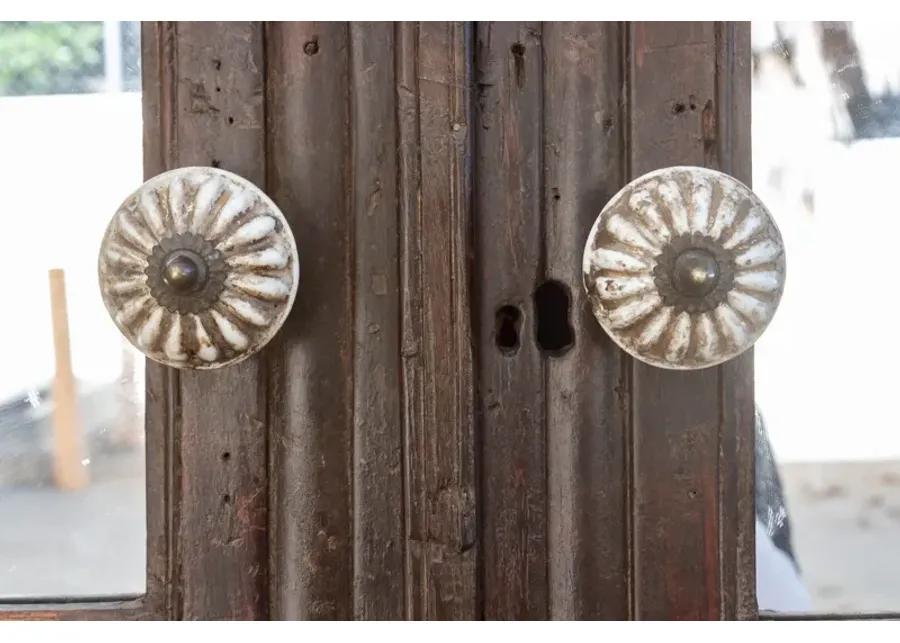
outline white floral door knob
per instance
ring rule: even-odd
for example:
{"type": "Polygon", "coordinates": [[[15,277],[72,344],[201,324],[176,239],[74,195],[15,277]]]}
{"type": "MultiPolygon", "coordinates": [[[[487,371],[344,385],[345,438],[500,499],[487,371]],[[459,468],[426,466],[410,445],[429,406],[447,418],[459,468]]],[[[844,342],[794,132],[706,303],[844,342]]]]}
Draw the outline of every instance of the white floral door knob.
{"type": "Polygon", "coordinates": [[[725,362],[750,348],[771,321],[781,297],[785,276],[785,255],[780,232],[765,206],[747,186],[725,174],[700,167],[671,167],[645,174],[625,186],[603,209],[588,236],[583,259],[583,280],[596,318],[612,339],[624,350],[646,363],[669,369],[699,369],[725,362]]]}
{"type": "Polygon", "coordinates": [[[240,362],[262,348],[282,326],[291,308],[298,284],[298,256],[293,236],[281,211],[258,187],[231,172],[209,167],[187,167],[166,172],[149,180],[123,202],[109,224],[101,246],[98,267],[102,298],[115,324],[131,343],[153,360],[177,368],[212,369],[240,362]]]}

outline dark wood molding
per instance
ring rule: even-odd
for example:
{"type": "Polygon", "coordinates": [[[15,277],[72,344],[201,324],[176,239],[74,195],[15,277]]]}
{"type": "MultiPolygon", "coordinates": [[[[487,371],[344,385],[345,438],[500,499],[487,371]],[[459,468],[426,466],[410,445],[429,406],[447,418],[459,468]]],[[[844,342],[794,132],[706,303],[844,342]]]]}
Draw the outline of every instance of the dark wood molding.
{"type": "Polygon", "coordinates": [[[478,327],[478,410],[481,478],[479,506],[483,579],[483,617],[489,619],[546,618],[548,605],[547,561],[546,426],[544,383],[544,361],[534,330],[537,317],[533,294],[543,278],[543,62],[540,23],[478,23],[475,46],[476,82],[475,143],[475,299],[473,303],[478,327]],[[516,335],[514,342],[504,340],[498,333],[510,331],[516,335]],[[503,332],[503,323],[515,326],[503,332]],[[511,313],[514,320],[501,319],[511,313]]]}
{"type": "Polygon", "coordinates": [[[464,23],[399,23],[396,33],[397,96],[399,145],[401,330],[402,367],[404,504],[406,579],[406,617],[412,619],[475,619],[478,614],[478,577],[476,432],[474,414],[474,374],[471,317],[471,154],[472,26],[464,23]]]}
{"type": "Polygon", "coordinates": [[[400,263],[401,253],[397,101],[396,28],[390,23],[350,23],[350,83],[355,89],[351,95],[352,148],[354,251],[354,391],[353,480],[354,512],[353,541],[354,619],[403,619],[405,614],[404,508],[402,362],[400,263]]]}
{"type": "MultiPolygon", "coordinates": [[[[632,468],[632,575],[635,618],[663,619],[752,618],[755,614],[753,496],[753,405],[752,352],[724,366],[691,372],[665,371],[630,360],[632,468]]],[[[716,23],[631,23],[626,37],[627,91],[629,123],[627,165],[630,178],[667,165],[698,165],[723,169],[749,182],[749,25],[716,23]]]]}
{"type": "MultiPolygon", "coordinates": [[[[166,465],[165,494],[168,504],[165,514],[169,526],[165,577],[167,615],[173,618],[265,618],[267,614],[267,508],[268,504],[266,355],[262,355],[217,372],[174,371],[148,363],[148,435],[163,434],[152,454],[164,449],[166,465]]],[[[235,172],[260,185],[266,184],[263,24],[261,23],[160,23],[145,26],[144,57],[155,64],[144,69],[152,97],[145,101],[145,172],[148,177],[175,166],[212,165],[235,172]]]]}
{"type": "Polygon", "coordinates": [[[547,447],[549,616],[555,619],[625,619],[631,616],[628,527],[629,459],[627,389],[623,355],[596,322],[582,284],[582,251],[589,230],[606,201],[623,185],[626,123],[622,95],[624,78],[621,64],[624,24],[569,22],[543,24],[544,122],[544,271],[542,278],[563,284],[570,295],[570,317],[575,343],[561,355],[547,355],[544,363],[547,447]]]}
{"type": "Polygon", "coordinates": [[[276,393],[269,401],[274,422],[270,458],[273,473],[271,531],[272,618],[348,619],[353,617],[353,548],[354,354],[354,249],[350,101],[350,31],[346,23],[270,23],[266,29],[267,69],[269,193],[286,215],[300,248],[300,286],[294,309],[270,353],[275,354],[271,373],[276,393]]]}

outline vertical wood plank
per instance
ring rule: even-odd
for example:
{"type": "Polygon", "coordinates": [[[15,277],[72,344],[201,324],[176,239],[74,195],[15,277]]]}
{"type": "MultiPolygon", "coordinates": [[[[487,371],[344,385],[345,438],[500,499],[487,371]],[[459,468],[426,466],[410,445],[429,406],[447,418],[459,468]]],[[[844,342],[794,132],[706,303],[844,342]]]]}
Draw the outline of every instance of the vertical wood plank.
{"type": "Polygon", "coordinates": [[[353,617],[353,438],[354,434],[353,201],[349,195],[351,183],[350,84],[350,31],[346,23],[272,23],[267,26],[267,72],[269,193],[285,214],[297,239],[300,257],[300,284],[294,310],[283,328],[271,370],[275,392],[269,400],[273,421],[271,467],[276,473],[271,494],[273,547],[270,563],[273,619],[347,619],[353,617]]]}
{"type": "Polygon", "coordinates": [[[476,160],[475,180],[476,292],[479,358],[478,377],[479,389],[478,412],[481,441],[481,484],[480,507],[483,566],[484,618],[545,618],[547,613],[547,579],[545,414],[543,358],[536,342],[536,315],[532,296],[543,275],[542,179],[542,119],[543,77],[540,25],[536,23],[479,23],[476,38],[476,81],[478,90],[475,130],[476,160]]]}
{"type": "MultiPolygon", "coordinates": [[[[161,394],[167,397],[170,458],[171,557],[168,571],[171,616],[187,619],[245,619],[266,617],[266,523],[267,497],[265,379],[262,359],[252,358],[234,367],[215,372],[162,373],[162,367],[148,366],[151,397],[161,394]]],[[[158,121],[146,123],[147,131],[160,138],[160,145],[148,149],[146,173],[150,176],[168,168],[189,165],[214,165],[233,171],[262,186],[265,178],[262,25],[250,23],[179,23],[158,25],[155,44],[146,45],[160,52],[152,57],[163,86],[150,107],[158,109],[158,121]]],[[[159,409],[159,401],[151,400],[147,412],[159,409]]]]}
{"type": "Polygon", "coordinates": [[[397,145],[394,54],[394,26],[389,23],[352,23],[350,28],[351,62],[351,112],[353,180],[352,192],[355,242],[354,303],[354,526],[354,617],[361,619],[402,619],[405,612],[404,587],[404,536],[402,459],[403,445],[400,396],[400,316],[397,145]]]}
{"type": "MultiPolygon", "coordinates": [[[[741,554],[740,566],[734,563],[737,539],[747,530],[746,519],[736,512],[736,486],[752,469],[752,409],[748,415],[745,408],[752,403],[752,390],[746,390],[752,370],[747,357],[741,364],[686,372],[660,370],[634,361],[632,367],[634,598],[636,617],[648,619],[702,619],[735,617],[737,586],[743,595],[740,603],[746,606],[746,553],[741,554]]],[[[735,116],[723,104],[731,82],[746,82],[728,72],[734,64],[719,61],[737,42],[721,43],[721,27],[713,23],[634,23],[629,36],[630,177],[667,165],[701,165],[719,168],[732,155],[749,155],[749,149],[731,139],[745,135],[746,122],[729,126],[735,116]]]]}
{"type": "Polygon", "coordinates": [[[397,26],[397,79],[401,213],[402,363],[406,532],[406,589],[407,617],[415,619],[472,619],[477,615],[474,398],[470,302],[471,136],[470,132],[471,30],[461,23],[405,23],[397,26]]]}
{"type": "Polygon", "coordinates": [[[74,491],[82,488],[89,483],[88,471],[82,461],[84,450],[83,426],[79,412],[75,379],[72,368],[65,275],[63,269],[50,269],[48,275],[49,281],[51,320],[55,361],[55,370],[52,389],[53,401],[53,443],[52,447],[53,461],[53,479],[57,488],[64,491],[74,491]]]}
{"type": "MultiPolygon", "coordinates": [[[[147,503],[147,552],[148,560],[146,609],[157,618],[172,616],[172,569],[174,498],[173,488],[176,463],[173,450],[175,427],[177,391],[177,371],[145,359],[145,407],[147,503]]],[[[175,85],[175,22],[143,22],[141,29],[143,142],[144,177],[149,178],[171,167],[170,155],[174,152],[172,136],[175,85]]]]}
{"type": "Polygon", "coordinates": [[[550,617],[557,619],[624,619],[629,617],[627,517],[626,408],[621,353],[597,324],[582,286],[581,262],[585,239],[599,211],[623,184],[623,123],[620,98],[623,79],[621,60],[622,30],[621,23],[545,23],[543,30],[544,68],[545,223],[546,277],[565,285],[571,299],[570,316],[575,342],[565,354],[549,357],[546,368],[548,479],[548,534],[550,617]]]}
{"type": "MultiPolygon", "coordinates": [[[[755,431],[754,358],[752,349],[722,366],[723,385],[721,402],[722,414],[719,460],[722,518],[721,544],[724,585],[722,607],[725,618],[757,619],[755,547],[755,431]]],[[[721,22],[716,25],[718,110],[716,150],[719,169],[729,173],[750,186],[752,179],[751,108],[751,25],[747,22],[721,22]]]]}
{"type": "MultiPolygon", "coordinates": [[[[259,356],[219,372],[181,372],[180,461],[180,506],[175,554],[181,594],[180,619],[257,618],[266,617],[266,561],[267,461],[266,451],[265,362],[259,356]]],[[[179,23],[177,30],[177,114],[175,121],[176,166],[211,165],[232,171],[261,186],[265,184],[262,25],[249,23],[179,23]]]]}

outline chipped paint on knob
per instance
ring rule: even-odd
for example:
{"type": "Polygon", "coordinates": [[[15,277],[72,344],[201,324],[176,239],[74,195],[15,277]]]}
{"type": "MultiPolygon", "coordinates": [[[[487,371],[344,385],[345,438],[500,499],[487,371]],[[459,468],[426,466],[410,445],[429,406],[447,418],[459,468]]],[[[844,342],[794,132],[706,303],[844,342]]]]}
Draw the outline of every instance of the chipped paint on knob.
{"type": "Polygon", "coordinates": [[[126,199],[110,222],[101,246],[98,265],[101,294],[112,319],[128,340],[152,360],[178,368],[212,369],[240,362],[262,348],[282,326],[292,306],[298,284],[298,260],[295,242],[282,212],[258,187],[233,173],[210,167],[189,167],[170,171],[152,178],[126,199]]]}
{"type": "Polygon", "coordinates": [[[781,299],[785,276],[785,258],[781,235],[769,212],[749,188],[726,174],[698,167],[671,167],[649,173],[626,185],[603,209],[588,236],[583,259],[583,282],[598,322],[621,348],[646,363],[669,369],[699,369],[725,362],[750,348],[769,324],[781,299]]]}

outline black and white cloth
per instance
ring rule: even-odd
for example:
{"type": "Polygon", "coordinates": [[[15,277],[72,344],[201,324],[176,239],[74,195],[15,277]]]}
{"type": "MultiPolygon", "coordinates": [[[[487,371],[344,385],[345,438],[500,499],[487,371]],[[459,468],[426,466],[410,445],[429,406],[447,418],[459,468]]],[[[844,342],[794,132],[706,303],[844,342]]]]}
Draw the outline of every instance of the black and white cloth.
{"type": "Polygon", "coordinates": [[[755,472],[757,595],[759,609],[793,613],[810,611],[812,607],[810,596],[804,584],[802,574],[794,552],[791,537],[791,525],[780,476],[775,462],[762,414],[756,409],[756,463],[755,472]]]}

